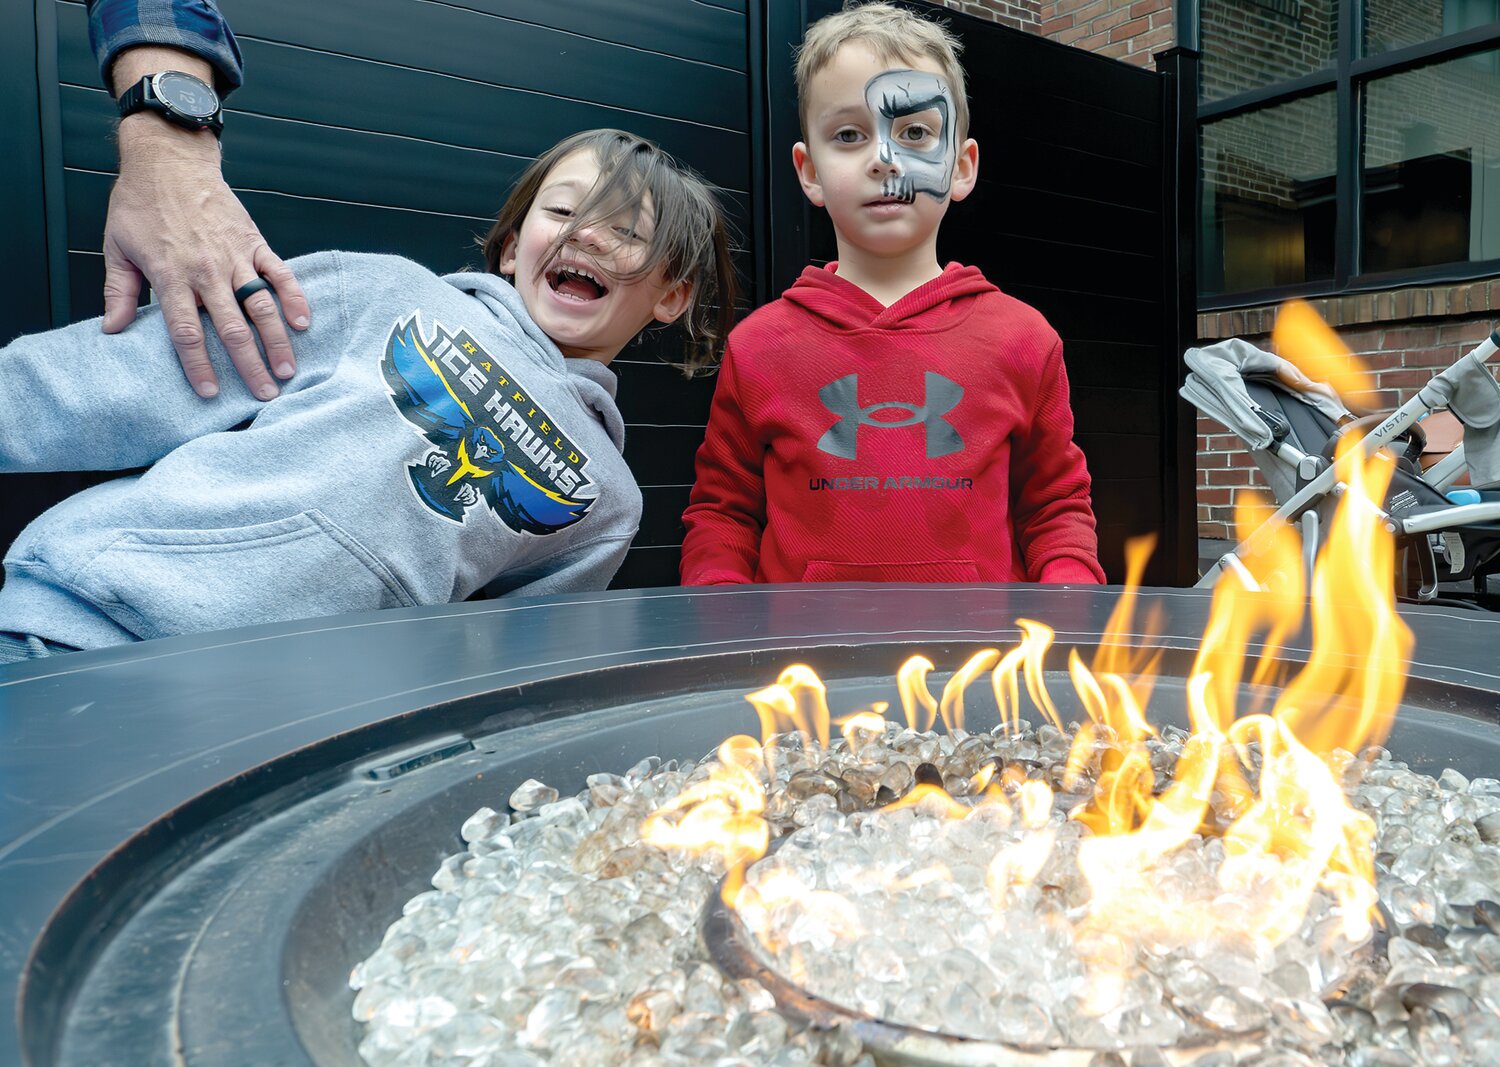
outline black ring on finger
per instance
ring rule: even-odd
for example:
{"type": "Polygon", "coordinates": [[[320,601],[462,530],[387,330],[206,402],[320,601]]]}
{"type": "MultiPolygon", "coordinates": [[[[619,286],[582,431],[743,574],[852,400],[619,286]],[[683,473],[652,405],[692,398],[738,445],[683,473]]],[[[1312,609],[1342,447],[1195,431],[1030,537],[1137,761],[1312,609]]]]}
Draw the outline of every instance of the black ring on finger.
{"type": "Polygon", "coordinates": [[[237,288],[233,294],[237,303],[241,305],[254,293],[270,289],[269,283],[262,277],[258,277],[237,288]]]}

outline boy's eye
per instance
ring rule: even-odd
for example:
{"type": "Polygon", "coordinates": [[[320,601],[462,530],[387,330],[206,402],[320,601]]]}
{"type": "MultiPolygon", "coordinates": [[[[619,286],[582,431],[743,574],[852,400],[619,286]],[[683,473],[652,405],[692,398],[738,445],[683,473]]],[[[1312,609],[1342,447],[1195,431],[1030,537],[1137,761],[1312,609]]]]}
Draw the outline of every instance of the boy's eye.
{"type": "Polygon", "coordinates": [[[833,138],[837,143],[851,144],[859,142],[863,136],[858,130],[851,128],[844,128],[837,131],[833,134],[833,138]]]}
{"type": "Polygon", "coordinates": [[[626,226],[616,226],[612,229],[617,235],[624,239],[640,242],[644,238],[637,231],[630,227],[626,226]]]}
{"type": "Polygon", "coordinates": [[[931,130],[925,126],[918,124],[914,124],[904,128],[898,135],[900,139],[916,143],[926,140],[933,135],[931,130]]]}
{"type": "Polygon", "coordinates": [[[548,213],[560,217],[567,218],[573,216],[573,209],[565,205],[555,205],[543,209],[548,213]]]}

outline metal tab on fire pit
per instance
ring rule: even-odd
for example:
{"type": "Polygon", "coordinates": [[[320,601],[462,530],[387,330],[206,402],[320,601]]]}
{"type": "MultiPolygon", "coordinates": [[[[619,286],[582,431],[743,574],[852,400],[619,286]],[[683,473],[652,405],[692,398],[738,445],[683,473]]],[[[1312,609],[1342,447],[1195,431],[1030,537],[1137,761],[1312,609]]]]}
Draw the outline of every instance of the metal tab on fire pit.
{"type": "MultiPolygon", "coordinates": [[[[1100,1052],[1130,1053],[1130,1048],[1109,1049],[1027,1046],[945,1033],[886,1021],[825,999],[793,983],[762,960],[754,938],[723,898],[721,889],[706,902],[699,926],[710,957],[722,973],[731,980],[754,979],[770,993],[782,1015],[824,1030],[842,1026],[854,1034],[882,1067],[1090,1067],[1100,1052]]],[[[1256,1030],[1155,1049],[1169,1067],[1186,1067],[1201,1056],[1218,1051],[1230,1053],[1234,1060],[1258,1047],[1265,1031],[1256,1030]]]]}

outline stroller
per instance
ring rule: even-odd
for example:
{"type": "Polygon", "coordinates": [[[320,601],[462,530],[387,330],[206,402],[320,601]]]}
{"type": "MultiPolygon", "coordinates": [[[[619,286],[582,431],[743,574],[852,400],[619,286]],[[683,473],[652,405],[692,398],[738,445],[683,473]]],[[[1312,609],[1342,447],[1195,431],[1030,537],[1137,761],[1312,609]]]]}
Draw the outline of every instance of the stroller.
{"type": "Polygon", "coordinates": [[[1206,571],[1196,586],[1211,587],[1225,569],[1233,570],[1252,588],[1258,587],[1242,560],[1256,552],[1282,523],[1293,523],[1300,532],[1304,562],[1310,572],[1342,486],[1337,481],[1333,460],[1340,436],[1363,431],[1366,452],[1383,449],[1397,461],[1382,507],[1384,520],[1397,538],[1397,549],[1415,557],[1421,581],[1414,600],[1500,610],[1500,598],[1489,592],[1489,575],[1500,575],[1500,388],[1484,363],[1500,349],[1499,330],[1438,375],[1391,415],[1356,418],[1330,388],[1312,385],[1285,360],[1237,338],[1185,353],[1190,371],[1180,393],[1206,415],[1232,430],[1245,442],[1279,505],[1273,516],[1206,571]],[[1419,419],[1446,408],[1464,424],[1464,441],[1455,451],[1424,473],[1418,464],[1426,441],[1419,419]],[[1467,469],[1472,485],[1455,490],[1452,483],[1467,469]],[[1472,592],[1453,590],[1453,583],[1471,583],[1472,592]]]}

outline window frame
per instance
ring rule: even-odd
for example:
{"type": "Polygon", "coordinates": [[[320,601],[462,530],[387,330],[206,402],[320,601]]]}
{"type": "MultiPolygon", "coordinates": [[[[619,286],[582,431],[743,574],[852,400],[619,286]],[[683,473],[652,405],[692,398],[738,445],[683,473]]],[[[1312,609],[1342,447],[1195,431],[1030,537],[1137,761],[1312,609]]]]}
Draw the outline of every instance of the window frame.
{"type": "MultiPolygon", "coordinates": [[[[1340,0],[1335,63],[1332,67],[1206,103],[1200,101],[1197,110],[1200,145],[1205,127],[1214,122],[1333,90],[1335,94],[1336,133],[1334,269],[1332,278],[1257,290],[1198,295],[1199,311],[1216,311],[1278,302],[1289,297],[1314,297],[1475,280],[1500,274],[1500,258],[1381,272],[1366,272],[1359,270],[1359,215],[1362,192],[1363,113],[1365,89],[1370,82],[1408,71],[1500,48],[1500,21],[1372,56],[1362,56],[1364,0],[1340,0]]],[[[1193,0],[1197,25],[1201,26],[1201,0],[1193,0]]],[[[1198,172],[1203,175],[1203,161],[1200,155],[1198,172]]]]}

